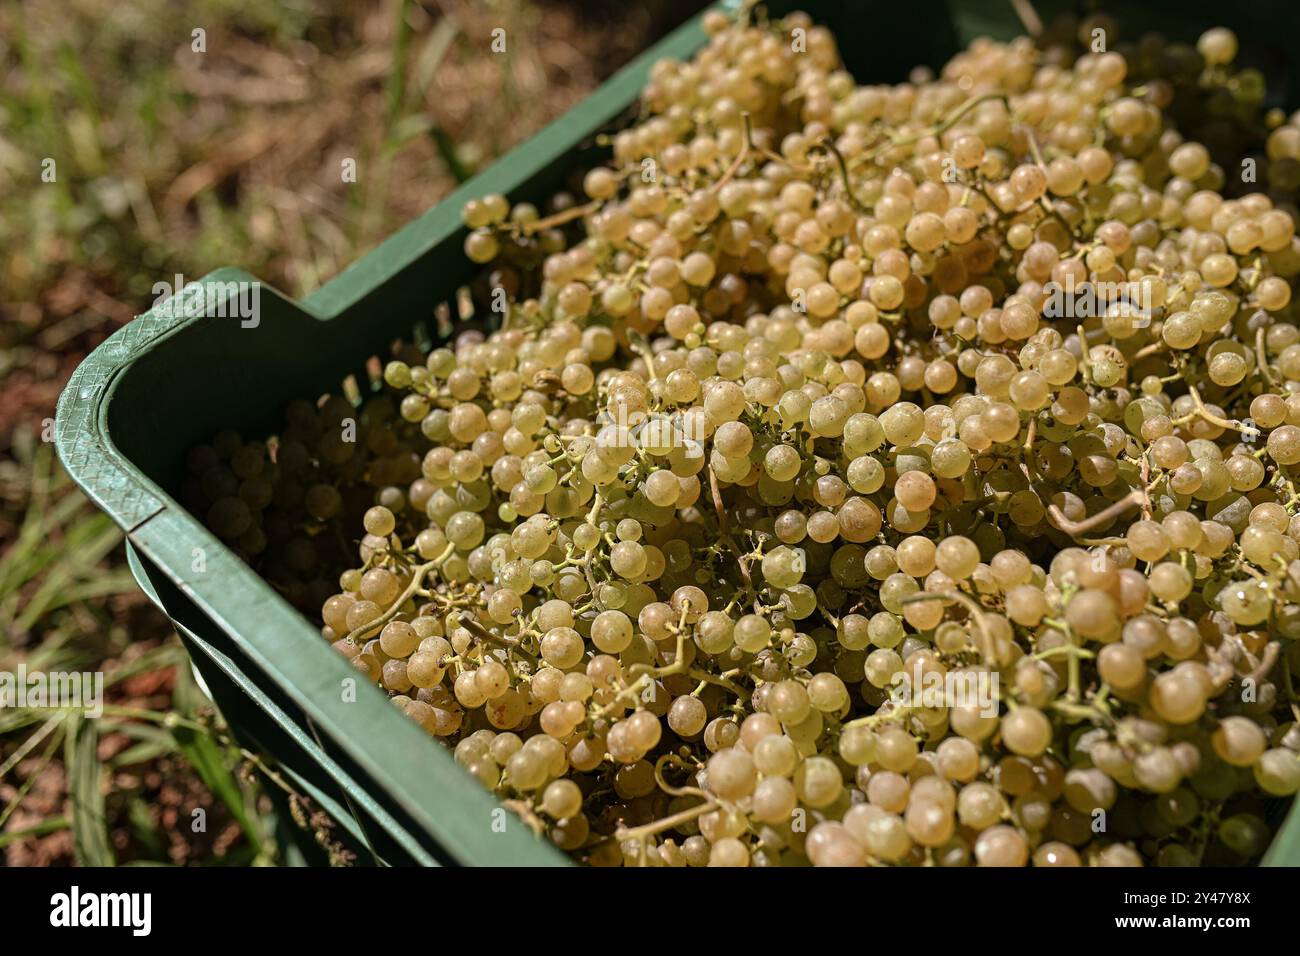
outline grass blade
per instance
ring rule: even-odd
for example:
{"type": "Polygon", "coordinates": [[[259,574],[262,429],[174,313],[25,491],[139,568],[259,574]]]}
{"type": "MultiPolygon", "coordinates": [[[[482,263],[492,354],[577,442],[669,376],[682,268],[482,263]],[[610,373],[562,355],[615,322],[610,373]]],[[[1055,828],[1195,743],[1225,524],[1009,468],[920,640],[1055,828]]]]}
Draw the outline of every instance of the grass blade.
{"type": "Polygon", "coordinates": [[[211,737],[186,726],[173,726],[171,730],[178,747],[198,773],[209,790],[226,805],[249,839],[260,852],[259,830],[249,814],[242,789],[238,781],[226,764],[227,754],[211,737]]]}
{"type": "Polygon", "coordinates": [[[101,782],[103,768],[98,758],[97,748],[99,735],[97,723],[74,713],[65,744],[65,764],[69,779],[69,795],[73,809],[72,817],[75,856],[80,865],[103,867],[116,865],[106,824],[104,797],[101,782]]]}
{"type": "Polygon", "coordinates": [[[32,837],[37,837],[61,830],[67,829],[71,826],[71,822],[67,817],[55,816],[46,819],[28,828],[0,833],[0,850],[6,849],[10,845],[32,837]]]}

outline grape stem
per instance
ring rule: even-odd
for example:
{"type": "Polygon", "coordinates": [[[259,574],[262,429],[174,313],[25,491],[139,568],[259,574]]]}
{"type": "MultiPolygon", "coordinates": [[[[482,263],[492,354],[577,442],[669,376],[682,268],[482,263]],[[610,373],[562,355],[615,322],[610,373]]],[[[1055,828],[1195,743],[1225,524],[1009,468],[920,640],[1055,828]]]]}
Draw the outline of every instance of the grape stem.
{"type": "Polygon", "coordinates": [[[1098,708],[1084,704],[1073,703],[1057,700],[1048,705],[1054,710],[1067,716],[1082,719],[1097,720],[1113,724],[1113,718],[1098,708]]]}
{"type": "Polygon", "coordinates": [[[628,840],[644,840],[645,838],[676,827],[718,808],[719,804],[715,799],[711,798],[705,802],[644,825],[631,828],[619,827],[615,837],[621,842],[628,840]]]}
{"type": "Polygon", "coordinates": [[[458,620],[458,625],[463,627],[480,640],[509,651],[513,651],[530,661],[533,665],[538,665],[538,657],[526,649],[519,643],[509,641],[492,633],[470,617],[462,615],[458,620]]]}
{"type": "Polygon", "coordinates": [[[685,601],[676,630],[677,642],[675,658],[671,663],[658,667],[641,664],[632,666],[637,675],[633,682],[616,693],[612,701],[594,713],[596,717],[604,717],[619,707],[622,700],[627,697],[635,697],[647,686],[657,679],[682,674],[703,682],[722,687],[730,691],[742,700],[747,700],[750,695],[744,688],[727,678],[726,674],[715,675],[698,668],[685,666],[685,643],[689,632],[684,623],[690,607],[689,601],[685,601]]]}
{"type": "Polygon", "coordinates": [[[1080,345],[1081,357],[1080,355],[1079,364],[1083,370],[1085,378],[1090,381],[1096,381],[1092,379],[1091,362],[1086,330],[1082,324],[1076,325],[1076,332],[1080,345]]]}
{"type": "Polygon", "coordinates": [[[851,205],[860,211],[867,212],[871,211],[856,196],[850,183],[849,172],[844,156],[835,144],[826,138],[810,147],[809,152],[818,151],[826,152],[833,156],[837,163],[842,181],[843,187],[851,205]]]}
{"type": "Polygon", "coordinates": [[[1152,486],[1150,474],[1150,464],[1148,453],[1144,451],[1140,463],[1140,478],[1144,490],[1141,502],[1143,520],[1151,520],[1151,504],[1149,491],[1152,486]]]}
{"type": "Polygon", "coordinates": [[[981,184],[973,182],[967,184],[967,190],[972,192],[981,197],[987,205],[995,223],[1000,223],[1010,216],[1016,214],[1018,210],[1003,211],[981,184]]]}
{"type": "Polygon", "coordinates": [[[1263,680],[1276,664],[1280,651],[1280,643],[1275,640],[1266,645],[1258,663],[1249,676],[1257,685],[1263,680]]]}
{"type": "Polygon", "coordinates": [[[642,673],[637,679],[617,692],[609,703],[595,711],[592,715],[593,719],[603,718],[622,706],[621,701],[624,697],[636,697],[641,691],[646,686],[653,680],[648,673],[642,673]]]}
{"type": "Polygon", "coordinates": [[[684,673],[703,682],[722,687],[730,691],[742,700],[748,700],[750,696],[749,692],[724,675],[714,675],[700,669],[692,667],[687,669],[684,673]]]}
{"type": "Polygon", "coordinates": [[[1067,654],[1076,657],[1088,659],[1094,658],[1096,654],[1074,644],[1056,646],[1030,655],[1033,660],[1042,660],[1063,654],[1067,654]]]}
{"type": "Polygon", "coordinates": [[[748,156],[750,151],[750,137],[751,133],[750,120],[748,112],[742,112],[742,118],[744,123],[746,135],[740,149],[735,158],[722,175],[711,187],[710,192],[717,194],[735,175],[748,156]]]}
{"type": "Polygon", "coordinates": [[[710,464],[708,468],[708,474],[712,499],[718,519],[720,536],[724,542],[732,551],[738,563],[747,590],[753,587],[752,577],[748,565],[748,560],[741,552],[729,530],[720,490],[714,470],[710,464]]]}
{"type": "Polygon", "coordinates": [[[859,157],[855,164],[862,164],[873,161],[880,155],[894,148],[913,144],[928,136],[939,137],[953,127],[969,112],[981,103],[992,100],[1000,100],[1010,113],[1009,97],[1004,93],[985,93],[968,99],[958,106],[936,125],[902,136],[893,137],[859,157]]]}
{"type": "Polygon", "coordinates": [[[646,363],[649,380],[652,384],[658,380],[654,365],[654,357],[649,342],[639,333],[634,332],[629,335],[629,340],[633,351],[646,363]]]}
{"type": "Polygon", "coordinates": [[[1033,6],[1030,0],[1011,0],[1011,4],[1027,33],[1031,36],[1037,38],[1042,34],[1044,27],[1043,23],[1033,6]]]}
{"type": "Polygon", "coordinates": [[[524,225],[522,229],[523,234],[530,235],[551,228],[565,224],[588,213],[597,211],[603,205],[599,199],[586,204],[578,205],[524,225]]]}
{"type": "Polygon", "coordinates": [[[1026,439],[1023,445],[1023,465],[1027,476],[1034,471],[1034,444],[1036,439],[1037,425],[1037,416],[1031,416],[1026,431],[1026,439]]]}
{"type": "Polygon", "coordinates": [[[1240,422],[1223,418],[1211,412],[1207,409],[1195,384],[1188,382],[1189,394],[1193,400],[1195,407],[1193,412],[1174,421],[1175,426],[1187,423],[1197,416],[1221,428],[1235,430],[1239,432],[1248,431],[1240,422]]]}
{"type": "Polygon", "coordinates": [[[903,599],[900,604],[918,603],[922,601],[938,600],[951,601],[961,604],[968,612],[984,644],[981,653],[987,663],[993,661],[995,657],[994,641],[986,628],[983,617],[984,609],[972,599],[958,590],[944,592],[915,594],[903,599]]]}
{"type": "Polygon", "coordinates": [[[1112,520],[1131,507],[1138,506],[1146,502],[1146,494],[1143,490],[1133,489],[1128,495],[1099,512],[1078,522],[1069,520],[1056,504],[1049,505],[1047,511],[1052,524],[1059,530],[1076,538],[1080,535],[1112,520]]]}
{"type": "Polygon", "coordinates": [[[680,624],[676,629],[677,642],[675,658],[672,663],[658,667],[642,664],[634,665],[637,676],[633,682],[617,692],[611,702],[595,712],[595,717],[603,717],[622,706],[620,702],[626,697],[636,697],[642,690],[659,678],[688,672],[684,662],[684,648],[687,632],[685,628],[685,618],[690,606],[690,601],[684,601],[680,624]]]}
{"type": "Polygon", "coordinates": [[[916,709],[913,705],[907,704],[886,712],[878,711],[870,715],[856,719],[844,724],[841,730],[859,727],[873,727],[877,724],[893,719],[904,719],[911,715],[916,709]]]}
{"type": "MultiPolygon", "coordinates": [[[[1045,214],[1057,220],[1062,226],[1073,241],[1078,241],[1073,227],[1053,205],[1045,192],[1037,201],[1045,214]]],[[[1046,164],[1031,126],[1020,127],[1025,131],[1032,158],[1036,164],[1046,172],[1046,164]]]]}
{"type": "Polygon", "coordinates": [[[376,619],[353,630],[345,638],[354,642],[382,627],[395,616],[403,605],[414,596],[419,589],[427,573],[440,567],[455,551],[455,545],[450,543],[438,557],[415,567],[411,581],[401,595],[376,619]]]}
{"type": "Polygon", "coordinates": [[[1256,362],[1270,389],[1276,387],[1267,359],[1264,326],[1257,329],[1255,341],[1256,349],[1256,362]]]}
{"type": "Polygon", "coordinates": [[[648,665],[634,665],[634,670],[638,671],[640,677],[654,679],[680,674],[686,671],[684,656],[685,643],[689,632],[686,627],[686,618],[690,609],[690,600],[683,601],[678,624],[673,629],[676,636],[676,650],[674,658],[671,663],[658,667],[652,667],[648,665]]]}
{"type": "Polygon", "coordinates": [[[517,799],[507,799],[502,801],[503,805],[514,811],[533,832],[536,836],[541,837],[545,832],[545,824],[536,814],[528,801],[517,799]]]}
{"type": "Polygon", "coordinates": [[[708,793],[696,787],[690,786],[677,787],[669,784],[663,777],[663,769],[665,764],[671,762],[689,771],[690,766],[674,754],[668,753],[659,757],[655,764],[654,773],[658,786],[666,793],[672,796],[697,796],[706,800],[712,799],[708,793]]]}

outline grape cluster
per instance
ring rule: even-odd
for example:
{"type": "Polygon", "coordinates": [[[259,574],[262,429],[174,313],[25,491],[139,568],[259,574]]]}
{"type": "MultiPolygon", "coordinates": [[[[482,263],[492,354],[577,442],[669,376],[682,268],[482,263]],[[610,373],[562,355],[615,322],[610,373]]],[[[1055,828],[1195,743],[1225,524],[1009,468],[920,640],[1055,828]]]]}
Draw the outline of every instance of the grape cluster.
{"type": "Polygon", "coordinates": [[[1078,54],[1074,30],[1002,44],[979,39],[942,69],[895,86],[858,86],[841,66],[832,36],[800,14],[779,21],[707,14],[708,44],[689,62],[659,62],[643,94],[641,119],[612,137],[612,158],[546,211],[493,194],[467,204],[465,254],[484,269],[472,295],[493,320],[422,356],[408,346],[383,369],[386,388],[357,409],[339,399],[291,408],[286,429],[269,447],[226,433],[192,455],[190,497],[219,532],[300,605],[317,601],[325,639],[552,843],[593,865],[1184,865],[1250,861],[1267,847],[1281,801],[1300,790],[1300,489],[1300,331],[1290,285],[1300,270],[1293,201],[1300,182],[1300,119],[1265,110],[1259,74],[1233,66],[1238,42],[1226,29],[1206,31],[1193,50],[1152,36],[1111,52],[1078,54]],[[341,547],[349,557],[337,584],[321,577],[341,547]],[[1256,163],[1259,181],[1238,182],[1243,154],[1256,163]]]}

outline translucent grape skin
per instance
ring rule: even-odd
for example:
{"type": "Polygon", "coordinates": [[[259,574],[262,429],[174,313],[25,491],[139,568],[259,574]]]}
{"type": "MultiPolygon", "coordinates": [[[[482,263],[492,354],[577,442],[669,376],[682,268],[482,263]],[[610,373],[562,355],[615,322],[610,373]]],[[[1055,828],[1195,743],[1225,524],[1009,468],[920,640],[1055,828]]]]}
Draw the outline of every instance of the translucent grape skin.
{"type": "Polygon", "coordinates": [[[636,123],[610,136],[612,158],[545,209],[487,194],[465,206],[465,253],[483,272],[467,294],[501,319],[428,352],[401,345],[359,407],[340,397],[289,406],[282,431],[264,443],[224,431],[188,456],[185,503],[309,615],[351,665],[556,847],[591,865],[1186,865],[1257,860],[1272,836],[1262,802],[1300,791],[1300,735],[1285,692],[1300,676],[1300,491],[1300,339],[1290,287],[1300,268],[1292,209],[1300,182],[1300,131],[1295,117],[1263,118],[1230,30],[1206,30],[1187,64],[993,41],[975,43],[940,72],[894,88],[859,86],[841,69],[833,36],[800,13],[763,28],[713,10],[702,19],[710,42],[693,61],[655,66],[636,123]],[[1162,110],[1178,92],[1180,118],[1237,108],[1242,148],[1261,158],[1261,188],[1225,199],[1219,158],[1162,110]],[[1115,828],[1093,831],[1097,810],[1113,815],[1115,828]]]}

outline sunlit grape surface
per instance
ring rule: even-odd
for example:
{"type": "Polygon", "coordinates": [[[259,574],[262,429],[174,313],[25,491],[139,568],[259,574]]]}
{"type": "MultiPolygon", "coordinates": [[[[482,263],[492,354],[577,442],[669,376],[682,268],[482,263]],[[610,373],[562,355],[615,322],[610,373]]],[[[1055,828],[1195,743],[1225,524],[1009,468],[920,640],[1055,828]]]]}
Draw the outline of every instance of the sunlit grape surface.
{"type": "Polygon", "coordinates": [[[799,14],[780,21],[707,15],[708,42],[691,61],[658,63],[643,94],[640,120],[612,137],[612,158],[545,209],[488,195],[467,205],[465,253],[483,272],[468,294],[490,321],[427,353],[405,345],[384,368],[385,389],[356,409],[342,397],[294,404],[268,443],[225,432],[191,454],[187,502],[322,627],[323,637],[546,839],[590,865],[1199,865],[1257,861],[1300,779],[1295,683],[1300,679],[1300,337],[1290,283],[1300,270],[1293,204],[1300,177],[1300,124],[1265,106],[1257,73],[1236,67],[1237,38],[1212,28],[1192,48],[1150,41],[1105,52],[1071,44],[976,40],[935,75],[919,68],[901,85],[860,86],[841,68],[835,38],[799,14]]]}

